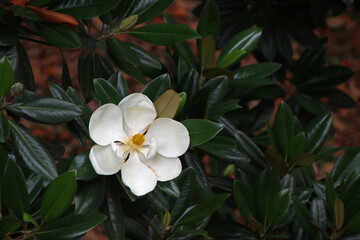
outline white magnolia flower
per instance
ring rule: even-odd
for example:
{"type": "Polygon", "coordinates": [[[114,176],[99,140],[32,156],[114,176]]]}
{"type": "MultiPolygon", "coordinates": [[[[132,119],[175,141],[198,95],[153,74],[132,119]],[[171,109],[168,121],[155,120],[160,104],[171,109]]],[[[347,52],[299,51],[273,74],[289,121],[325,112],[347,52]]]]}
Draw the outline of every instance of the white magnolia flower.
{"type": "Polygon", "coordinates": [[[120,169],[123,183],[130,188],[135,195],[140,196],[145,194],[151,191],[155,188],[157,181],[167,181],[173,179],[179,175],[182,169],[181,161],[178,157],[186,152],[190,141],[188,132],[185,126],[175,120],[168,118],[161,118],[155,119],[157,114],[154,105],[148,97],[140,93],[135,93],[126,97],[120,102],[118,106],[114,104],[106,104],[97,109],[91,116],[89,126],[90,136],[97,145],[93,146],[90,152],[90,160],[96,172],[102,175],[116,174],[120,169]]]}

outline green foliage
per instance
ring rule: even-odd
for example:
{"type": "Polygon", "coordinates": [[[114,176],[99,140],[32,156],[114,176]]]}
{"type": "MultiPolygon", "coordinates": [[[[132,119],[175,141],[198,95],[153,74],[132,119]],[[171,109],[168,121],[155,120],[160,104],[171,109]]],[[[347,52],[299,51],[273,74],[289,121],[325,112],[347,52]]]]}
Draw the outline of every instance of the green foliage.
{"type": "MultiPolygon", "coordinates": [[[[92,228],[100,224],[109,239],[247,239],[356,239],[360,232],[359,147],[348,148],[338,157],[346,147],[330,148],[326,141],[332,132],[332,114],[329,109],[355,106],[356,102],[336,87],[349,79],[354,73],[346,67],[325,65],[326,45],[315,36],[310,28],[294,19],[288,20],[277,12],[295,12],[300,16],[306,13],[319,21],[325,17],[329,5],[323,7],[323,15],[316,14],[315,7],[322,5],[324,1],[314,1],[313,12],[308,14],[308,2],[287,4],[283,0],[261,12],[256,5],[258,1],[225,1],[207,0],[195,11],[200,16],[196,31],[180,23],[164,12],[175,0],[124,1],[116,0],[51,1],[47,0],[32,0],[23,7],[4,0],[0,3],[0,239],[78,239],[92,228]],[[96,174],[89,155],[92,144],[89,131],[89,121],[94,105],[117,104],[131,93],[134,85],[154,103],[158,118],[173,118],[185,126],[189,133],[190,141],[189,149],[180,157],[182,170],[179,176],[169,181],[159,181],[153,191],[140,198],[134,195],[118,173],[110,176],[96,174]],[[24,41],[32,41],[61,49],[62,75],[57,83],[49,82],[49,92],[42,95],[36,93],[36,84],[24,41]],[[45,142],[36,130],[38,123],[56,128],[61,124],[65,124],[78,142],[77,150],[64,155],[64,142],[45,142]],[[78,83],[71,75],[63,52],[63,48],[74,49],[81,54],[78,60],[78,83]],[[166,53],[152,53],[134,42],[125,42],[118,34],[127,34],[149,43],[166,47],[166,53]],[[313,165],[321,168],[322,161],[336,158],[335,168],[322,179],[316,179],[313,165]],[[290,37],[304,46],[298,60],[293,60],[290,37]],[[252,53],[258,63],[243,66],[241,61],[252,53]],[[153,18],[162,14],[166,23],[150,22],[153,18]],[[94,17],[103,26],[94,30],[94,17]],[[129,77],[138,82],[127,87],[129,77]],[[330,100],[330,106],[319,100],[324,97],[330,100]],[[236,10],[242,12],[228,16],[236,10]]],[[[118,156],[119,161],[129,161],[118,156]]]]}

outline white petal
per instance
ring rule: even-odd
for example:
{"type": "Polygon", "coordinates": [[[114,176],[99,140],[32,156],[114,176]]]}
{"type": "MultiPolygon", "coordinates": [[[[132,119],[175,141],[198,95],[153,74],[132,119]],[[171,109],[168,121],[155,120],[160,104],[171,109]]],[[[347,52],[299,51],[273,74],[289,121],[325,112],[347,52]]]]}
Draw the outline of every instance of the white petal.
{"type": "Polygon", "coordinates": [[[156,153],[157,146],[156,141],[153,137],[148,144],[148,146],[143,147],[138,150],[139,151],[144,155],[145,159],[150,159],[154,157],[156,153]]]}
{"type": "Polygon", "coordinates": [[[133,193],[138,196],[142,196],[151,191],[155,188],[157,181],[156,177],[153,171],[142,163],[139,158],[138,154],[135,152],[131,152],[129,158],[123,165],[121,171],[122,180],[125,185],[129,187],[132,192],[133,193]]]}
{"type": "Polygon", "coordinates": [[[111,145],[106,146],[94,145],[91,149],[89,156],[93,167],[96,172],[101,175],[111,175],[117,173],[120,169],[123,163],[123,159],[117,157],[112,149],[111,145]]]}
{"type": "Polygon", "coordinates": [[[125,121],[127,125],[131,130],[131,134],[134,135],[138,133],[149,125],[155,118],[157,114],[154,106],[150,99],[146,95],[139,93],[135,93],[130,95],[129,95],[122,100],[119,104],[119,106],[123,113],[125,121]]]}
{"type": "Polygon", "coordinates": [[[175,178],[181,173],[182,167],[181,162],[179,158],[168,158],[163,156],[159,154],[157,154],[154,158],[147,161],[146,162],[147,165],[153,170],[157,177],[158,182],[159,181],[167,181],[171,180],[175,178]]]}
{"type": "Polygon", "coordinates": [[[128,156],[130,148],[128,145],[122,143],[118,143],[112,142],[114,143],[111,143],[112,150],[114,151],[118,158],[119,157],[120,159],[124,159],[128,156]]]}
{"type": "Polygon", "coordinates": [[[104,146],[108,145],[112,142],[117,141],[126,141],[127,137],[123,130],[123,115],[119,107],[114,104],[105,104],[96,110],[92,115],[90,119],[89,126],[89,130],[91,138],[98,144],[104,146]]]}
{"type": "Polygon", "coordinates": [[[156,138],[157,148],[157,152],[164,156],[169,157],[177,157],[185,153],[188,148],[190,141],[189,134],[185,126],[179,122],[168,118],[157,118],[151,125],[148,131],[145,136],[145,140],[146,139],[156,138]]]}

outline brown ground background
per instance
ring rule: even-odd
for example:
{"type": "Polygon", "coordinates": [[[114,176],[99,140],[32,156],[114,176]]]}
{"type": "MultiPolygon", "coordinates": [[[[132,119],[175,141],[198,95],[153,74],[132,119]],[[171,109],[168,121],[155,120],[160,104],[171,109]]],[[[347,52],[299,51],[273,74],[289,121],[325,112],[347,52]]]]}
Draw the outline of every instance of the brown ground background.
{"type": "MultiPolygon", "coordinates": [[[[360,146],[360,50],[360,13],[349,9],[349,13],[342,14],[335,17],[330,17],[327,19],[328,27],[316,30],[316,34],[321,37],[327,36],[329,40],[329,47],[327,51],[327,59],[330,64],[339,64],[351,68],[355,73],[353,77],[347,82],[339,87],[357,101],[357,107],[350,109],[333,109],[334,115],[333,122],[335,129],[335,133],[326,144],[336,146],[360,146]]],[[[39,93],[46,95],[50,95],[47,82],[52,81],[60,83],[62,72],[62,60],[60,52],[58,48],[38,44],[30,42],[24,42],[34,72],[36,84],[39,93]]],[[[65,143],[66,149],[66,157],[74,156],[74,154],[83,150],[76,141],[68,130],[62,125],[57,126],[35,125],[33,134],[40,134],[45,141],[52,143],[65,143]]],[[[196,29],[198,18],[191,13],[192,9],[199,4],[199,1],[191,0],[176,0],[174,4],[166,11],[180,23],[184,23],[196,29]]],[[[75,88],[79,89],[77,81],[77,66],[78,58],[81,52],[80,50],[64,50],[64,55],[68,65],[75,88]]],[[[135,39],[129,39],[157,55],[160,59],[164,59],[163,54],[166,48],[150,45],[135,39]]],[[[97,227],[85,235],[82,240],[103,240],[107,239],[102,232],[101,228],[97,227]]],[[[141,90],[141,86],[129,79],[129,83],[131,91],[137,91],[141,90]]],[[[255,61],[251,56],[244,60],[246,64],[255,61]]],[[[97,107],[95,102],[91,102],[89,105],[93,110],[97,107]]],[[[324,165],[327,171],[331,168],[333,164],[329,163],[324,165]]],[[[295,58],[299,55],[296,51],[297,46],[294,42],[295,58]]],[[[163,18],[159,17],[153,21],[161,22],[163,18]]],[[[192,46],[196,46],[193,41],[189,41],[192,46]]]]}

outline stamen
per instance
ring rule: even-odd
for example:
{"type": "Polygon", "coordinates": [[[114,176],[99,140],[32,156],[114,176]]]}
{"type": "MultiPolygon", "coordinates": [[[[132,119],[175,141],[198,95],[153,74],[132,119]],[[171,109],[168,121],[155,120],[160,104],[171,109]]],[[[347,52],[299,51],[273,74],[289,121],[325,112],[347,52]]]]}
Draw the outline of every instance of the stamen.
{"type": "Polygon", "coordinates": [[[138,146],[142,146],[143,142],[144,144],[145,138],[143,134],[137,134],[133,136],[131,140],[133,144],[137,145],[138,146]]]}

